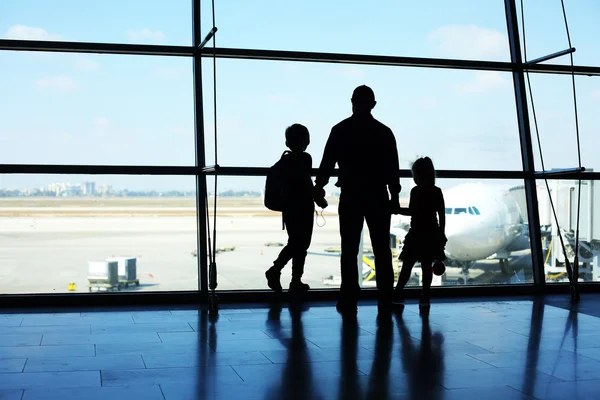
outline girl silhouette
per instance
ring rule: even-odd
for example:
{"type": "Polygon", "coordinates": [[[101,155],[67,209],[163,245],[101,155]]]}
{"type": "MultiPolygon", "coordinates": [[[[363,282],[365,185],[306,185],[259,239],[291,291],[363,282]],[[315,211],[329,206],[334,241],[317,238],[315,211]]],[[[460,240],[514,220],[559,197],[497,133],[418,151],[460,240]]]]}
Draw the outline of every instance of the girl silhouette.
{"type": "Polygon", "coordinates": [[[410,228],[404,240],[403,249],[399,257],[403,262],[399,278],[394,293],[394,300],[401,303],[404,298],[402,292],[409,280],[413,266],[416,262],[420,262],[422,269],[422,293],[419,305],[429,306],[429,293],[433,274],[432,265],[433,261],[442,261],[446,259],[444,249],[447,240],[445,236],[445,204],[441,189],[435,185],[435,170],[430,157],[423,157],[416,160],[412,166],[412,175],[416,185],[410,192],[409,208],[404,207],[400,208],[400,214],[411,216],[410,228]]]}

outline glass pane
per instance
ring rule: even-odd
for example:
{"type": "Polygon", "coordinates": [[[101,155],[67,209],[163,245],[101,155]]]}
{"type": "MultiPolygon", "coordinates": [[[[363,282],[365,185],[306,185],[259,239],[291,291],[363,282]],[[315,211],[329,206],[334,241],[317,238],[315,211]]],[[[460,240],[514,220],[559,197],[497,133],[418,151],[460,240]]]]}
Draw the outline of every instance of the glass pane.
{"type": "MultiPolygon", "coordinates": [[[[526,207],[522,181],[493,181],[473,182],[465,180],[440,179],[438,184],[443,190],[447,206],[454,209],[476,207],[479,213],[448,214],[446,233],[449,242],[446,247],[447,261],[446,275],[436,278],[435,285],[454,285],[517,284],[533,282],[526,207]]],[[[281,214],[267,210],[263,204],[264,177],[219,177],[217,204],[217,250],[218,290],[231,290],[268,289],[264,273],[272,264],[287,241],[286,232],[282,230],[281,214]]],[[[340,190],[331,184],[326,190],[329,206],[321,216],[315,217],[312,240],[308,252],[303,280],[313,288],[338,288],[340,283],[340,243],[337,207],[340,190]]],[[[364,226],[361,271],[363,278],[362,287],[375,287],[375,275],[369,230],[364,226]]],[[[390,244],[394,243],[393,249],[396,278],[400,265],[397,256],[401,250],[411,218],[394,216],[390,229],[390,244]]],[[[291,279],[291,263],[287,264],[281,275],[282,285],[286,290],[291,279]]],[[[401,200],[402,206],[408,206],[409,183],[405,182],[401,200]]],[[[410,285],[418,285],[420,281],[420,267],[416,265],[410,285]]],[[[209,179],[209,190],[214,191],[214,177],[209,179]]],[[[214,199],[211,192],[211,211],[214,199]]]]}
{"type": "MultiPolygon", "coordinates": [[[[531,60],[569,48],[562,9],[560,1],[550,3],[543,0],[524,0],[525,28],[527,51],[527,59],[531,60]]],[[[600,27],[597,22],[597,17],[600,12],[600,4],[593,0],[579,0],[581,1],[565,2],[565,6],[571,38],[572,46],[576,48],[574,55],[574,64],[579,65],[600,65],[600,55],[597,50],[597,38],[600,34],[600,27]]],[[[564,56],[547,62],[558,64],[570,64],[569,56],[564,56]]],[[[523,36],[523,32],[521,27],[521,39],[523,36]]],[[[516,5],[520,8],[519,0],[516,5]]]]}
{"type": "Polygon", "coordinates": [[[192,14],[191,10],[192,0],[174,0],[170,1],[154,0],[130,0],[126,1],[110,0],[99,2],[85,2],[74,0],[64,0],[48,2],[36,0],[3,0],[0,16],[0,38],[24,40],[39,40],[146,44],[177,45],[192,45],[192,14]]]}
{"type": "MultiPolygon", "coordinates": [[[[238,0],[236,1],[216,1],[217,46],[222,47],[247,48],[343,53],[474,59],[506,61],[510,60],[506,28],[506,22],[503,2],[498,0],[482,2],[472,0],[415,2],[400,2],[392,0],[378,0],[368,3],[337,0],[325,2],[313,0],[309,1],[289,1],[263,0],[250,2],[238,0]]],[[[212,25],[212,10],[210,1],[203,1],[203,30],[207,32],[212,25]]]]}
{"type": "MultiPolygon", "coordinates": [[[[297,122],[307,126],[311,134],[311,142],[307,152],[312,153],[314,165],[318,165],[331,127],[351,115],[351,94],[358,85],[366,84],[373,88],[377,103],[372,115],[391,128],[396,137],[402,168],[407,168],[417,155],[428,154],[439,169],[479,169],[486,170],[503,169],[518,170],[522,168],[512,80],[509,73],[311,63],[234,60],[218,60],[217,65],[219,160],[220,165],[253,166],[270,166],[280,155],[285,148],[284,130],[290,125],[297,122]]],[[[212,135],[212,60],[204,60],[204,87],[207,134],[212,135]]],[[[365,163],[373,155],[365,154],[365,163]]],[[[214,144],[212,137],[206,140],[214,144]]]]}
{"type": "MultiPolygon", "coordinates": [[[[547,283],[563,283],[568,282],[568,278],[564,252],[560,243],[559,234],[562,234],[568,259],[573,266],[575,251],[575,234],[577,227],[577,210],[578,182],[567,180],[548,180],[548,184],[558,219],[558,226],[554,220],[549,200],[548,190],[543,180],[538,182],[538,188],[540,223],[542,230],[542,246],[544,253],[546,279],[547,283]]],[[[588,282],[592,281],[596,282],[600,281],[598,267],[600,251],[600,214],[596,206],[600,200],[600,181],[583,181],[581,189],[581,204],[579,224],[579,281],[588,282]]]]}
{"type": "MultiPolygon", "coordinates": [[[[560,168],[573,168],[578,166],[575,116],[573,104],[573,93],[571,75],[530,74],[532,88],[536,111],[543,157],[546,170],[560,168]]],[[[600,79],[596,77],[577,76],[576,85],[582,165],[589,170],[600,170],[600,161],[597,156],[596,149],[600,148],[600,139],[597,133],[597,128],[600,124],[600,117],[597,111],[600,104],[600,79]]],[[[541,159],[534,127],[533,110],[529,106],[536,170],[542,170],[541,159]]]]}
{"type": "Polygon", "coordinates": [[[59,164],[167,165],[195,165],[192,60],[184,58],[139,56],[8,52],[0,52],[0,63],[4,71],[0,76],[0,106],[3,111],[0,127],[0,157],[3,163],[59,164]]]}
{"type": "Polygon", "coordinates": [[[184,176],[90,176],[68,175],[0,175],[0,293],[49,293],[84,292],[101,290],[140,291],[174,291],[198,289],[198,270],[195,255],[197,236],[195,197],[195,178],[184,176]],[[134,261],[116,260],[118,268],[129,269],[129,276],[119,272],[121,287],[113,280],[114,272],[106,260],[114,257],[130,258],[134,261]],[[135,264],[135,270],[125,266],[126,262],[135,264]]]}

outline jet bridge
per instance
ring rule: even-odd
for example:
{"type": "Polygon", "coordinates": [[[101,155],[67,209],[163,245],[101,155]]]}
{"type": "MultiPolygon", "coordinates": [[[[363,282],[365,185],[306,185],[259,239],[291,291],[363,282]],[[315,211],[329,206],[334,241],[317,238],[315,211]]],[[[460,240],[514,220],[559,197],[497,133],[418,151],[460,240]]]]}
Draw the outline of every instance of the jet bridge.
{"type": "MultiPolygon", "coordinates": [[[[555,207],[560,228],[559,230],[553,218],[549,200],[548,193],[545,189],[538,191],[540,220],[540,224],[542,229],[545,265],[547,281],[552,282],[568,281],[566,270],[564,255],[561,247],[559,235],[564,239],[568,259],[573,261],[576,235],[578,182],[574,180],[549,180],[550,193],[555,207]]],[[[600,281],[600,183],[592,181],[581,181],[581,188],[580,229],[579,234],[579,281],[600,281]]]]}

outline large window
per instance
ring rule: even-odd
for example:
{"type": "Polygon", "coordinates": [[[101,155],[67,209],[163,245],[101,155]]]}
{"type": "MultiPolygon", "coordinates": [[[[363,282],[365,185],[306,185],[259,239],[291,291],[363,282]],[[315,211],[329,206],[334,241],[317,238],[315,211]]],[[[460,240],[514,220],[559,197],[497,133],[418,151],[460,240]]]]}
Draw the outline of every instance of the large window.
{"type": "MultiPolygon", "coordinates": [[[[339,0],[324,2],[316,0],[303,1],[297,0],[282,2],[275,0],[246,1],[245,0],[215,2],[217,27],[221,32],[217,44],[222,47],[384,55],[510,61],[503,0],[491,0],[485,3],[474,0],[457,0],[450,2],[439,0],[427,3],[378,0],[368,3],[356,1],[350,2],[339,0]]],[[[212,26],[210,1],[203,1],[203,27],[212,26]]]]}
{"type": "Polygon", "coordinates": [[[198,289],[198,273],[196,257],[197,237],[195,179],[191,177],[105,176],[55,175],[0,175],[0,293],[29,293],[94,292],[112,290],[127,292],[136,291],[177,291],[198,289]],[[118,282],[110,281],[112,274],[105,262],[117,262],[118,282]],[[126,262],[134,265],[128,274],[124,274],[126,266],[118,264],[126,262]]]}
{"type": "Polygon", "coordinates": [[[540,222],[542,229],[542,246],[544,253],[544,265],[546,272],[546,282],[551,283],[568,282],[568,273],[565,257],[572,262],[577,247],[580,261],[578,279],[583,282],[600,282],[600,272],[598,268],[600,260],[600,217],[597,210],[600,199],[600,181],[582,181],[581,186],[579,225],[579,243],[577,243],[577,207],[579,183],[575,180],[548,180],[548,189],[543,181],[538,182],[540,189],[540,222]],[[554,220],[550,201],[550,195],[555,207],[558,223],[554,220]]]}
{"type": "Polygon", "coordinates": [[[0,86],[4,95],[0,99],[3,115],[0,127],[0,158],[4,163],[17,164],[148,165],[195,165],[192,63],[190,59],[141,56],[15,52],[0,52],[0,63],[4,67],[0,78],[0,86]]]}
{"type": "MultiPolygon", "coordinates": [[[[572,78],[568,75],[530,74],[531,85],[535,107],[544,162],[546,169],[570,168],[578,166],[576,136],[576,129],[573,99],[572,78]]],[[[596,150],[600,145],[600,138],[595,133],[600,123],[600,117],[597,112],[600,101],[600,78],[581,76],[576,78],[576,85],[579,129],[581,144],[581,162],[587,169],[600,170],[600,162],[596,150]]],[[[532,126],[533,143],[536,169],[541,170],[541,160],[535,131],[532,126]]],[[[533,125],[533,114],[531,110],[530,118],[533,125]]]]}
{"type": "MultiPolygon", "coordinates": [[[[436,285],[454,286],[459,285],[516,284],[533,282],[531,252],[525,195],[523,182],[515,180],[474,180],[440,179],[437,184],[442,188],[446,203],[447,273],[441,278],[436,278],[436,285]]],[[[226,290],[253,289],[267,289],[264,273],[272,264],[287,241],[287,235],[282,229],[281,215],[265,209],[261,193],[265,178],[219,177],[220,190],[217,199],[217,257],[219,289],[226,290]]],[[[335,288],[340,286],[340,241],[338,211],[339,189],[331,184],[326,189],[329,207],[322,212],[317,206],[311,244],[307,256],[303,280],[313,288],[335,288]]],[[[362,285],[366,288],[375,286],[376,269],[368,229],[365,223],[362,242],[362,252],[359,256],[358,265],[362,278],[362,285]]],[[[394,215],[390,227],[390,247],[394,257],[393,265],[396,279],[402,264],[397,258],[403,247],[403,239],[410,226],[410,218],[394,215]]],[[[291,261],[282,272],[281,283],[286,288],[291,278],[291,261]]],[[[414,269],[410,285],[421,285],[421,266],[414,269]]],[[[407,194],[414,183],[404,179],[405,189],[400,203],[408,207],[407,194]]],[[[211,215],[214,204],[214,194],[210,193],[211,215]]],[[[210,178],[209,189],[214,180],[210,178]]]]}
{"type": "Polygon", "coordinates": [[[54,2],[48,2],[36,0],[3,0],[0,16],[0,37],[4,39],[55,41],[96,42],[171,45],[192,45],[192,24],[191,1],[185,0],[160,1],[132,0],[125,1],[111,0],[99,2],[81,2],[77,0],[62,0],[54,2]]]}
{"type": "MultiPolygon", "coordinates": [[[[534,117],[523,71],[529,71],[546,170],[578,166],[570,70],[568,56],[525,67],[513,62],[521,51],[524,62],[568,48],[560,1],[551,5],[541,0],[525,1],[525,27],[521,25],[521,0],[404,2],[377,0],[373,2],[240,0],[110,1],[87,4],[72,0],[52,2],[6,0],[0,13],[0,252],[0,294],[87,292],[100,262],[108,269],[136,263],[136,280],[111,284],[108,289],[127,291],[195,291],[208,287],[208,247],[216,241],[218,290],[267,290],[264,274],[287,240],[280,215],[264,208],[265,173],[285,149],[284,129],[295,122],[308,126],[313,167],[318,168],[331,127],[351,114],[350,98],[354,88],[365,83],[373,88],[378,102],[372,114],[392,129],[396,137],[402,178],[402,203],[408,204],[411,162],[425,154],[433,159],[446,200],[448,269],[444,276],[435,280],[435,286],[506,285],[564,281],[564,259],[558,238],[566,239],[568,259],[573,260],[574,204],[577,187],[572,177],[554,177],[549,186],[561,220],[552,222],[545,185],[538,173],[542,167],[534,126],[534,117]],[[215,39],[197,47],[214,25],[218,28],[215,39]],[[538,202],[524,194],[536,185],[538,202]],[[528,103],[529,127],[522,112],[528,103]]],[[[599,29],[593,17],[599,6],[588,0],[566,5],[574,53],[582,162],[588,171],[583,177],[580,260],[582,281],[598,281],[595,223],[597,148],[600,61],[594,42],[599,29]]],[[[314,289],[338,289],[340,282],[340,241],[337,205],[340,191],[333,178],[326,189],[330,207],[316,218],[304,278],[314,289]]],[[[358,263],[364,288],[373,287],[377,275],[366,225],[358,263]]],[[[409,221],[395,215],[390,226],[390,246],[395,256],[395,272],[402,266],[397,259],[409,221]]],[[[410,285],[420,285],[420,267],[416,267],[410,285]]],[[[289,283],[291,267],[281,275],[284,288],[289,283]]],[[[377,155],[365,153],[362,162],[368,163],[377,155]]]]}
{"type": "MultiPolygon", "coordinates": [[[[314,163],[317,168],[332,126],[351,115],[352,109],[350,99],[354,88],[365,83],[374,89],[377,103],[372,115],[391,128],[396,137],[402,168],[406,169],[418,155],[429,155],[440,169],[518,170],[522,168],[516,117],[514,111],[514,92],[510,74],[492,71],[469,71],[332,64],[229,60],[219,60],[217,64],[218,77],[217,86],[218,110],[217,119],[219,138],[219,162],[224,165],[269,166],[285,147],[284,128],[296,122],[304,124],[311,133],[311,143],[307,151],[312,154],[314,163]]],[[[212,62],[205,60],[205,96],[212,100],[212,62]]],[[[213,102],[206,102],[206,125],[213,127],[213,102]]],[[[368,162],[374,155],[364,154],[364,162],[368,162]]]]}
{"type": "MultiPolygon", "coordinates": [[[[527,47],[527,59],[532,60],[568,48],[568,42],[565,29],[564,18],[560,2],[550,4],[542,0],[517,0],[518,8],[523,1],[525,20],[525,40],[527,47]]],[[[593,44],[600,33],[600,28],[596,22],[596,17],[600,11],[600,4],[592,0],[576,1],[564,1],[572,44],[577,49],[574,58],[577,65],[600,65],[600,57],[593,44]]],[[[551,61],[558,64],[569,64],[568,56],[551,61]]],[[[521,36],[523,31],[521,26],[521,36]]]]}

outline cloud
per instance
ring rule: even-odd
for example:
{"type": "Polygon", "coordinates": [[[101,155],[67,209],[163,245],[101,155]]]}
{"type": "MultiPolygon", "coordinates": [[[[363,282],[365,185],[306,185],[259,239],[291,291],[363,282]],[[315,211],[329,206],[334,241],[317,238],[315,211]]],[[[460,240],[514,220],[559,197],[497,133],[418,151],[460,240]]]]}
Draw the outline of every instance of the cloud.
{"type": "Polygon", "coordinates": [[[475,75],[474,79],[459,86],[462,92],[470,94],[479,94],[500,89],[509,83],[509,81],[503,77],[501,73],[497,71],[477,71],[475,75]]]}
{"type": "Polygon", "coordinates": [[[21,40],[27,40],[50,41],[57,41],[62,40],[61,35],[50,33],[45,30],[41,28],[25,26],[26,25],[12,25],[9,29],[4,36],[6,39],[21,40]]]}
{"type": "Polygon", "coordinates": [[[78,86],[70,77],[66,76],[55,76],[53,77],[47,77],[39,79],[35,83],[36,86],[43,89],[54,89],[64,91],[68,91],[76,89],[78,86]]]}
{"type": "Polygon", "coordinates": [[[92,121],[94,129],[93,130],[93,134],[98,137],[103,137],[111,125],[111,121],[108,118],[104,117],[97,117],[92,121]]]}
{"type": "Polygon", "coordinates": [[[95,127],[100,128],[104,128],[109,126],[110,125],[110,121],[108,118],[104,117],[99,117],[95,119],[94,119],[93,123],[95,127]]]}
{"type": "Polygon", "coordinates": [[[147,28],[144,28],[139,30],[129,30],[126,32],[129,40],[133,42],[156,43],[162,42],[165,37],[161,31],[153,31],[147,28]]]}
{"type": "Polygon", "coordinates": [[[349,65],[351,66],[345,66],[340,68],[338,72],[339,75],[346,78],[356,79],[365,77],[367,75],[365,71],[362,69],[354,65],[349,65]]]}
{"type": "Polygon", "coordinates": [[[100,69],[100,65],[96,62],[88,58],[83,57],[79,57],[76,61],[76,67],[78,70],[85,71],[97,71],[100,69]]]}
{"type": "Polygon", "coordinates": [[[429,34],[428,39],[436,44],[439,52],[446,56],[461,58],[474,59],[509,60],[509,50],[507,36],[499,31],[492,29],[482,28],[475,25],[447,25],[439,28],[429,34]]]}
{"type": "Polygon", "coordinates": [[[72,141],[73,137],[69,132],[65,131],[61,132],[58,135],[59,140],[65,143],[67,143],[72,141]]]}

